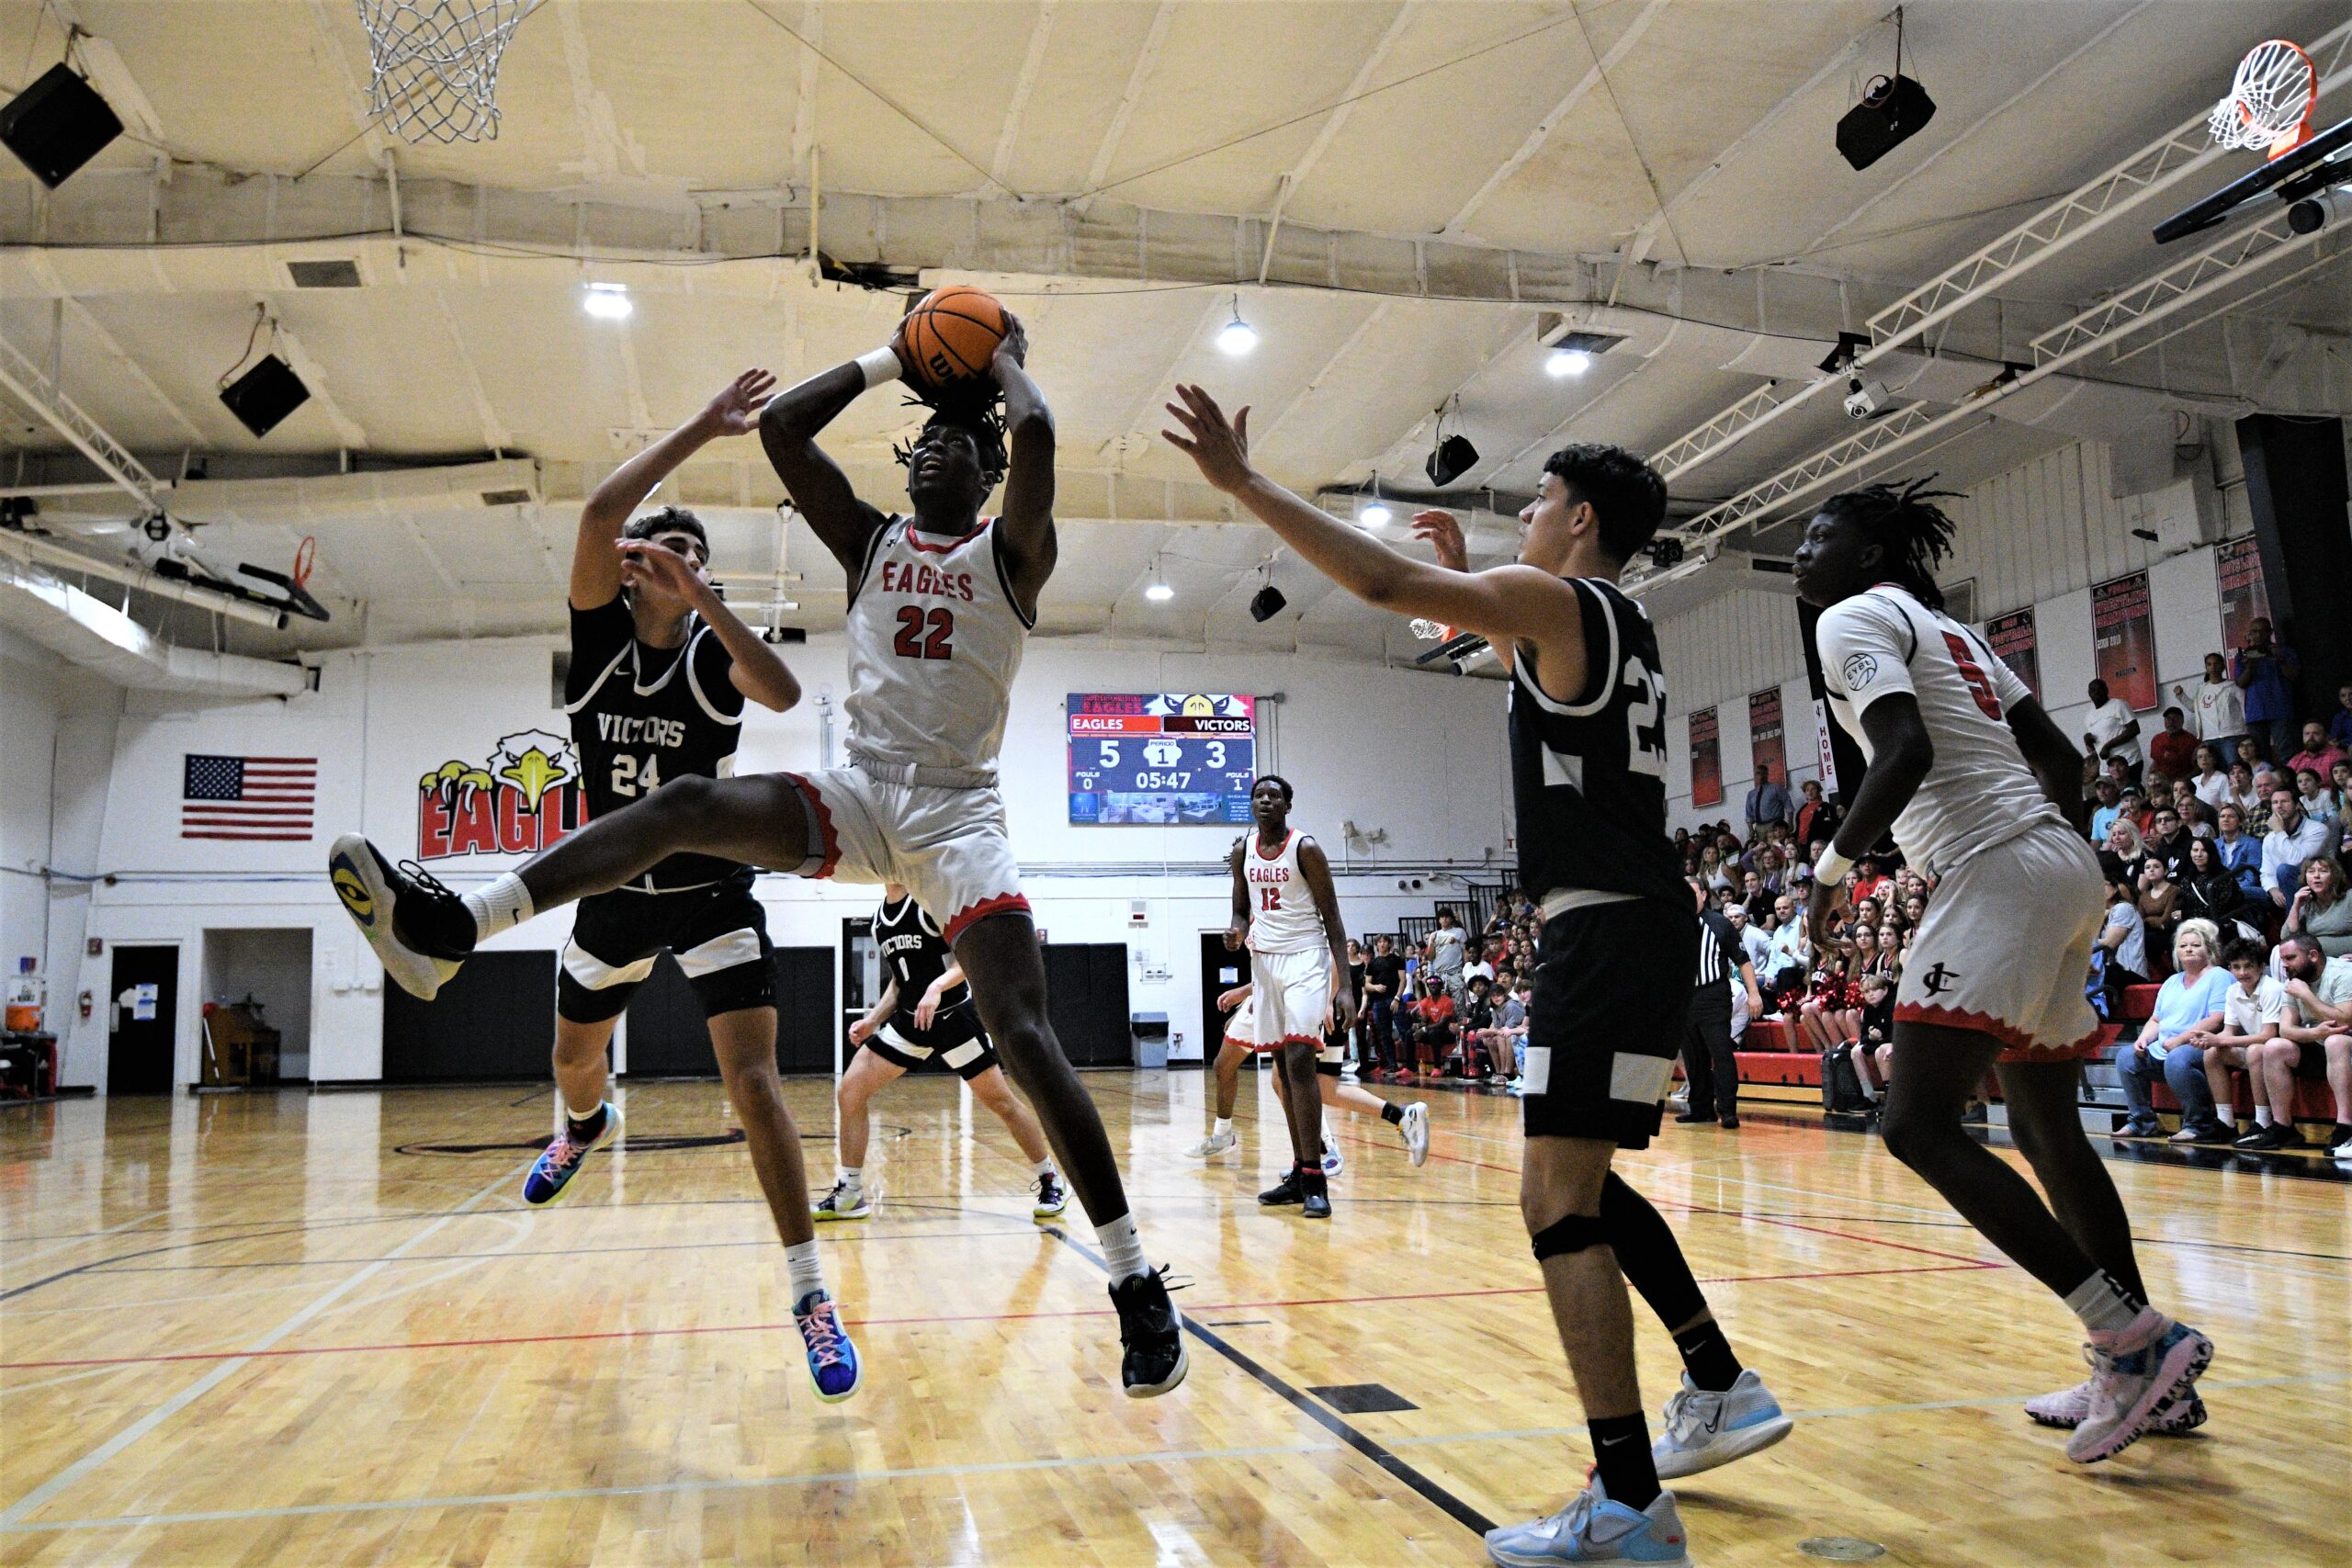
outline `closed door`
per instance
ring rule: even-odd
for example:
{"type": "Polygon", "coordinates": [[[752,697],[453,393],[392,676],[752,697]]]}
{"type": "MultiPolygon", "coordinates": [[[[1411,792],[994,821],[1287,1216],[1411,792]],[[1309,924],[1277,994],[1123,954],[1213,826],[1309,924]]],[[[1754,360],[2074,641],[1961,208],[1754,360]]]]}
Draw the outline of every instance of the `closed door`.
{"type": "Polygon", "coordinates": [[[1231,951],[1225,946],[1225,933],[1220,931],[1200,933],[1203,1064],[1213,1064],[1222,1045],[1228,1014],[1218,1011],[1216,999],[1225,991],[1250,980],[1249,953],[1231,951]]]}
{"type": "Polygon", "coordinates": [[[174,1085],[178,949],[176,945],[115,947],[110,985],[110,1017],[107,1091],[110,1095],[168,1093],[174,1085]]]}

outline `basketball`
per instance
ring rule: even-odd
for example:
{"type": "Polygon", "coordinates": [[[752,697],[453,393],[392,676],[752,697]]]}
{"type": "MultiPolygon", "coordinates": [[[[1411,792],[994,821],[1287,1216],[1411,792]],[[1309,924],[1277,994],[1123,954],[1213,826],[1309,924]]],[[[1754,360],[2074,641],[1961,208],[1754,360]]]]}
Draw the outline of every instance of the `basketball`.
{"type": "Polygon", "coordinates": [[[934,388],[986,375],[997,347],[1006,334],[1007,314],[994,297],[969,285],[952,285],[932,291],[915,305],[902,322],[905,339],[919,378],[934,388]]]}

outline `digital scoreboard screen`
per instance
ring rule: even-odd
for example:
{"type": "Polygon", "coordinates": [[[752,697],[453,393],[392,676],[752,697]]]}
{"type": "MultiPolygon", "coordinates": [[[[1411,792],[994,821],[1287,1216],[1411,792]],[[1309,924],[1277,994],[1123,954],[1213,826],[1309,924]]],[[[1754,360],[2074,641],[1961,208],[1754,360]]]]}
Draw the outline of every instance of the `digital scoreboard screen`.
{"type": "Polygon", "coordinates": [[[1067,702],[1069,775],[1069,821],[1076,825],[1242,825],[1250,821],[1249,791],[1256,775],[1253,696],[1170,693],[1166,694],[1071,694],[1067,702]]]}

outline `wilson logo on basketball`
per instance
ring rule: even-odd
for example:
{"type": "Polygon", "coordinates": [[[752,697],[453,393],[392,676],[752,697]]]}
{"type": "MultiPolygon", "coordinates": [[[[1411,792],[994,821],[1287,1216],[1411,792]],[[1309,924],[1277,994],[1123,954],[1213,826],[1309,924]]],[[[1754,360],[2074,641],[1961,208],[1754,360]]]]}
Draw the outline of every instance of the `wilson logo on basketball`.
{"type": "Polygon", "coordinates": [[[553,845],[585,821],[587,813],[579,764],[569,739],[534,729],[501,738],[485,765],[452,759],[419,777],[417,859],[426,862],[478,855],[532,853],[553,845]]]}

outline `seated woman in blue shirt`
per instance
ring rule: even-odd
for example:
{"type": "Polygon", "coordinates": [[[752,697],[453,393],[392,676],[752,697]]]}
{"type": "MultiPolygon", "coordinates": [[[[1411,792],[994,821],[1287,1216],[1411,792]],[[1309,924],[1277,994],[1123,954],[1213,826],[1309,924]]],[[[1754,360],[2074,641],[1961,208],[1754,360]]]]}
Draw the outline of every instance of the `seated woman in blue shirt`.
{"type": "Polygon", "coordinates": [[[2118,1046],[2112,1060],[2131,1111],[2123,1134],[2151,1137],[2162,1131],[2151,1100],[2151,1085],[2162,1076],[2184,1111],[2184,1126],[2195,1123],[2199,1111],[2210,1120],[2214,1111],[2199,1047],[2181,1043],[2186,1035],[2218,1027],[2232,976],[2213,958],[2221,944],[2217,928],[2210,919],[2191,919],[2182,921],[2172,944],[2176,973],[2164,982],[2149,1021],[2136,1039],[2118,1046]]]}

